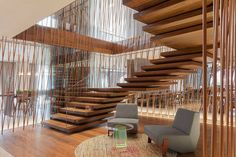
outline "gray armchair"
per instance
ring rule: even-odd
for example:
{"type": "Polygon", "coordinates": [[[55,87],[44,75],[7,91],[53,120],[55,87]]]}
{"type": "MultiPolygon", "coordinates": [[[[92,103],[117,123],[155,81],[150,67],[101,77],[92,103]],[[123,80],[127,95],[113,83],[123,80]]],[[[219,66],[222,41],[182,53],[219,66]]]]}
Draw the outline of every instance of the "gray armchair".
{"type": "Polygon", "coordinates": [[[164,156],[168,148],[169,149],[175,151],[175,152],[184,153],[194,152],[197,146],[198,141],[200,134],[200,115],[199,113],[184,109],[178,109],[172,126],[150,125],[145,126],[144,129],[145,134],[147,134],[149,143],[152,141],[157,144],[162,146],[162,149],[164,156]]]}
{"type": "Polygon", "coordinates": [[[137,133],[138,127],[138,121],[139,123],[138,116],[138,108],[136,104],[132,103],[126,103],[128,104],[122,103],[118,103],[116,107],[116,112],[114,116],[115,117],[107,121],[108,131],[108,135],[111,133],[109,132],[113,130],[109,129],[112,128],[117,124],[129,124],[133,125],[133,129],[128,131],[128,133],[137,133]]]}

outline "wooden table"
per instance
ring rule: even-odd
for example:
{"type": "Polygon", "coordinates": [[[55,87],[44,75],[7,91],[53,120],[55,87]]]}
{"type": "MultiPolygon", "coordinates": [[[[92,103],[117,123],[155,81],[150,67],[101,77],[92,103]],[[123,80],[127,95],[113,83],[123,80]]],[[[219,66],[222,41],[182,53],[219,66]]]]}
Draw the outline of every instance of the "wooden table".
{"type": "MultiPolygon", "coordinates": [[[[126,148],[115,148],[113,142],[113,138],[106,135],[103,135],[92,138],[85,141],[78,145],[76,149],[75,150],[75,156],[78,157],[162,157],[161,152],[161,151],[155,144],[151,143],[151,144],[147,142],[148,137],[146,135],[142,134],[138,134],[137,136],[128,137],[128,147],[126,148]]],[[[175,153],[167,153],[167,157],[175,157],[178,155],[175,153]]]]}

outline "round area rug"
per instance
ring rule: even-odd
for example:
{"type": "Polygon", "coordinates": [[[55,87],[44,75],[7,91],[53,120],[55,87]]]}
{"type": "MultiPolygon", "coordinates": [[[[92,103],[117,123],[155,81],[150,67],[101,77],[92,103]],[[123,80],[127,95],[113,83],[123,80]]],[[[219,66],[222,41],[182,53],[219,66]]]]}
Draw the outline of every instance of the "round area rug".
{"type": "MultiPolygon", "coordinates": [[[[153,144],[147,142],[147,136],[144,134],[139,134],[136,136],[132,137],[128,137],[128,141],[127,142],[128,146],[125,148],[115,148],[113,142],[113,138],[106,135],[103,135],[92,138],[85,141],[78,145],[75,151],[75,156],[78,157],[162,157],[161,152],[162,151],[153,144]]],[[[178,153],[171,153],[167,152],[167,157],[176,157],[178,153]]]]}

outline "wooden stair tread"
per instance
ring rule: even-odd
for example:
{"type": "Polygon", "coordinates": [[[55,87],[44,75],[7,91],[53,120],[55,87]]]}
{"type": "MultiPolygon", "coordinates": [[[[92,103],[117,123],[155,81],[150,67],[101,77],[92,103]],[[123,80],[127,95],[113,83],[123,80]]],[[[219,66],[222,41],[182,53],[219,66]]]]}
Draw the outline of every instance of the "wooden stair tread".
{"type": "MultiPolygon", "coordinates": [[[[111,89],[107,88],[104,88],[105,89],[103,90],[103,88],[98,88],[97,90],[101,91],[111,91],[116,92],[131,91],[154,91],[159,90],[166,89],[166,87],[152,87],[146,88],[147,87],[143,88],[109,88],[111,89]]],[[[92,90],[96,90],[96,89],[97,88],[93,88],[92,90]]]]}
{"type": "Polygon", "coordinates": [[[64,99],[74,101],[88,102],[103,103],[117,102],[121,101],[126,97],[121,97],[109,98],[93,97],[86,97],[78,96],[80,97],[76,96],[67,96],[57,95],[53,95],[53,97],[64,99]]]}
{"type": "Polygon", "coordinates": [[[68,102],[67,101],[66,106],[71,107],[86,108],[98,109],[105,108],[114,107],[118,104],[116,103],[104,103],[106,104],[102,103],[103,104],[99,103],[93,103],[77,102],[68,102]]]}
{"type": "Polygon", "coordinates": [[[88,88],[89,91],[105,92],[119,92],[117,93],[122,92],[126,92],[128,91],[122,88],[88,88]]]}
{"type": "Polygon", "coordinates": [[[138,72],[134,73],[134,75],[139,77],[150,76],[156,76],[161,75],[161,76],[165,75],[163,76],[170,75],[185,75],[193,73],[195,73],[197,72],[193,70],[181,69],[167,69],[169,70],[164,70],[152,71],[138,72]]]}
{"type": "Polygon", "coordinates": [[[43,123],[45,126],[45,124],[53,127],[56,126],[54,127],[59,128],[69,130],[74,129],[78,127],[77,125],[71,124],[68,123],[55,120],[46,120],[48,121],[44,121],[43,123]]]}
{"type": "MultiPolygon", "coordinates": [[[[173,17],[150,24],[143,27],[143,31],[156,35],[178,30],[193,26],[198,25],[202,23],[202,9],[200,8],[201,9],[192,10],[183,14],[178,15],[173,17]]],[[[207,21],[209,22],[213,21],[213,7],[212,5],[207,8],[208,13],[207,14],[207,21]]]]}
{"type": "Polygon", "coordinates": [[[66,119],[71,122],[72,121],[73,122],[77,122],[83,119],[85,119],[85,117],[72,115],[61,113],[58,113],[51,115],[51,118],[56,119],[66,119]]]}
{"type": "Polygon", "coordinates": [[[84,91],[83,96],[96,97],[103,97],[107,98],[118,97],[123,97],[128,95],[128,92],[118,92],[120,93],[114,92],[85,92],[84,91]]]}
{"type": "Polygon", "coordinates": [[[123,87],[142,87],[157,86],[169,86],[177,83],[175,82],[143,82],[139,83],[141,82],[137,82],[135,83],[117,83],[118,86],[123,87]]]}
{"type": "Polygon", "coordinates": [[[181,68],[186,69],[194,69],[201,68],[202,64],[202,63],[194,61],[182,61],[182,62],[166,63],[156,64],[158,65],[143,66],[142,69],[146,71],[152,71],[156,70],[169,69],[181,68]]]}
{"type": "Polygon", "coordinates": [[[94,121],[101,119],[102,119],[113,116],[115,114],[111,113],[105,114],[92,117],[88,117],[78,116],[72,115],[61,113],[57,113],[55,114],[54,114],[50,117],[53,119],[55,119],[67,122],[78,124],[86,123],[94,121]]]}
{"type": "Polygon", "coordinates": [[[125,78],[125,81],[130,82],[142,82],[157,81],[166,81],[173,80],[184,79],[184,77],[178,76],[173,76],[169,75],[171,76],[163,76],[147,77],[137,77],[129,78],[125,78]]]}
{"type": "Polygon", "coordinates": [[[123,5],[124,5],[133,9],[138,10],[136,11],[141,11],[143,10],[151,7],[161,3],[165,1],[168,1],[166,0],[123,0],[123,5]]]}
{"type": "MultiPolygon", "coordinates": [[[[202,30],[202,24],[197,24],[199,25],[196,25],[189,27],[181,29],[180,29],[173,31],[160,34],[157,35],[153,37],[151,37],[151,41],[162,40],[160,39],[170,38],[172,37],[181,35],[190,33],[200,31],[202,30]]],[[[213,26],[213,22],[211,21],[212,22],[208,22],[206,26],[208,27],[206,28],[212,28],[213,26]]]]}
{"type": "Polygon", "coordinates": [[[70,107],[63,107],[65,108],[61,108],[60,111],[64,113],[75,114],[75,115],[86,116],[92,116],[106,113],[111,112],[115,110],[115,108],[109,108],[97,110],[92,110],[82,109],[70,107]]]}
{"type": "MultiPolygon", "coordinates": [[[[192,10],[198,9],[202,7],[202,1],[200,0],[171,0],[167,1],[158,5],[151,7],[138,13],[134,14],[134,19],[135,19],[141,22],[148,24],[175,16],[181,14],[185,13],[192,10]]],[[[207,3],[209,4],[212,2],[209,0],[208,1],[207,3]]]]}
{"type": "Polygon", "coordinates": [[[201,61],[202,59],[202,53],[192,53],[194,54],[190,54],[178,56],[164,58],[156,59],[149,61],[153,64],[156,64],[169,63],[184,61],[201,61]]]}
{"type": "Polygon", "coordinates": [[[121,88],[130,92],[143,91],[156,91],[160,90],[169,89],[169,86],[150,86],[146,87],[123,87],[121,88]]]}
{"type": "MultiPolygon", "coordinates": [[[[163,57],[173,57],[185,55],[200,53],[202,54],[202,48],[201,46],[197,46],[195,47],[187,48],[174,51],[162,52],[160,55],[163,57]]],[[[212,45],[208,45],[207,48],[207,49],[211,49],[213,48],[212,45]]],[[[210,53],[207,54],[210,55],[210,53]]]]}
{"type": "Polygon", "coordinates": [[[53,92],[56,96],[56,93],[65,94],[69,94],[73,93],[74,95],[74,93],[78,94],[78,92],[74,91],[68,91],[63,90],[59,91],[55,91],[53,92]]]}
{"type": "Polygon", "coordinates": [[[123,100],[124,98],[125,100],[125,97],[121,97],[109,98],[105,98],[91,97],[77,97],[75,100],[83,102],[90,102],[101,103],[105,103],[118,102],[123,100]]]}
{"type": "Polygon", "coordinates": [[[88,123],[81,125],[77,125],[69,124],[65,122],[63,122],[56,120],[48,120],[43,122],[43,125],[59,130],[67,133],[72,133],[84,130],[106,122],[108,120],[100,120],[89,123],[88,123]]]}
{"type": "MultiPolygon", "coordinates": [[[[200,26],[198,26],[194,28],[189,28],[176,31],[174,31],[171,33],[164,34],[155,36],[151,38],[151,41],[154,42],[160,43],[160,41],[163,45],[168,46],[175,49],[181,49],[186,48],[186,46],[192,47],[201,45],[202,43],[202,26],[198,25],[200,26]]],[[[207,42],[208,44],[212,44],[213,42],[213,31],[214,33],[213,27],[210,26],[212,25],[208,25],[207,30],[207,42]]]]}

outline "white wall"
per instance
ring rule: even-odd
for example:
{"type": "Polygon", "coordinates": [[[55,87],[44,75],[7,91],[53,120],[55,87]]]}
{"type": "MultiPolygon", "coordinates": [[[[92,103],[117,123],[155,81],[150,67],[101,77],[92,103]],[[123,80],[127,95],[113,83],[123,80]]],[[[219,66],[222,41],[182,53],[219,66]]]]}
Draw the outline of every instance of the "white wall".
{"type": "Polygon", "coordinates": [[[0,36],[14,37],[16,35],[27,29],[46,17],[54,13],[69,4],[75,0],[0,0],[0,36]]]}

